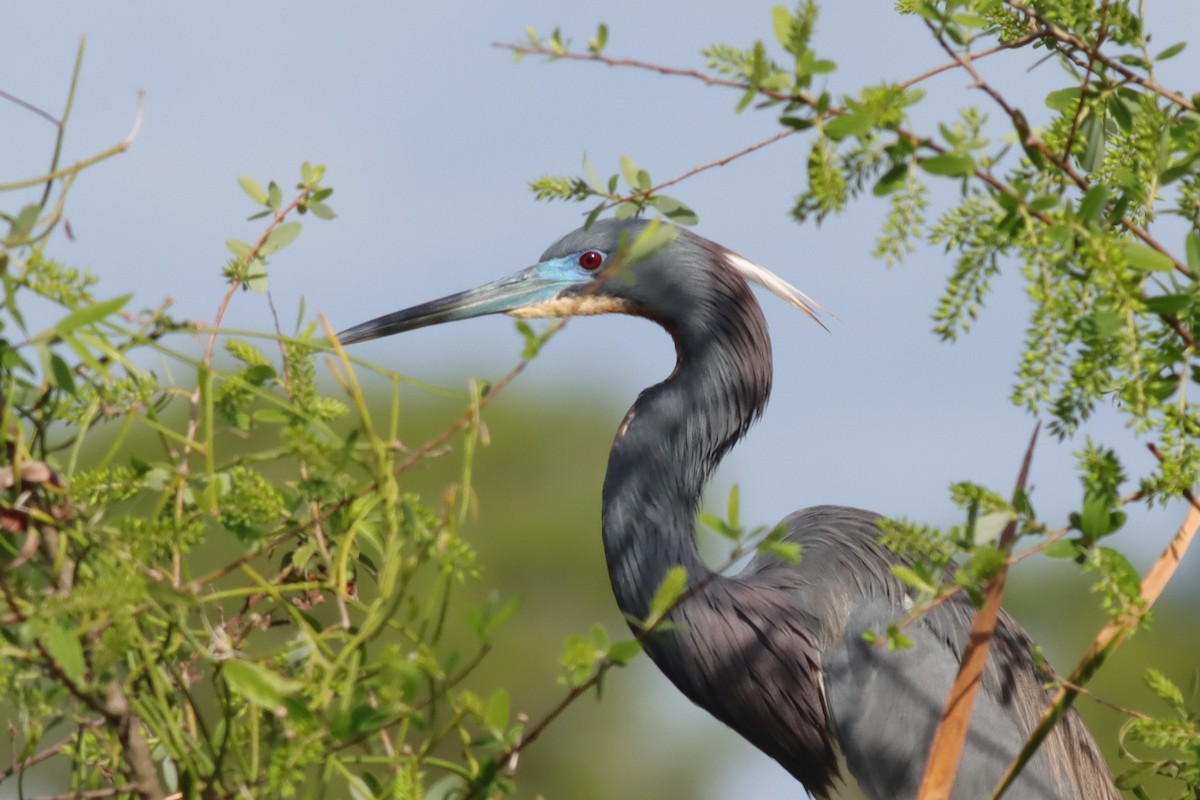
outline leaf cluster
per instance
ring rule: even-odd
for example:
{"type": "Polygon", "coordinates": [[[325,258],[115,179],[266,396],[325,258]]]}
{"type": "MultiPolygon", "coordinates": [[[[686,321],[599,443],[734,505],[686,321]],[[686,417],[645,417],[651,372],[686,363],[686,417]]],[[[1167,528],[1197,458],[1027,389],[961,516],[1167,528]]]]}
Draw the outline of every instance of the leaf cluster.
{"type": "MultiPolygon", "coordinates": [[[[0,688],[13,745],[0,782],[24,783],[26,770],[45,762],[72,795],[221,797],[422,797],[434,781],[512,789],[498,761],[523,730],[503,688],[481,695],[462,686],[517,605],[497,600],[467,611],[468,646],[448,644],[447,619],[459,587],[479,576],[476,552],[459,534],[463,517],[457,504],[435,507],[402,490],[397,474],[421,459],[400,445],[399,382],[392,376],[392,405],[380,416],[368,409],[352,363],[301,310],[295,330],[225,338],[223,359],[211,347],[195,355],[171,334],[199,335],[201,327],[171,318],[166,307],[139,309],[131,294],[104,294],[96,277],[49,258],[29,222],[54,223],[51,200],[8,216],[10,233],[0,248],[0,433],[0,688]],[[26,309],[51,320],[43,328],[26,309]]],[[[254,242],[231,240],[226,303],[238,287],[265,290],[265,264],[298,238],[301,213],[332,220],[323,166],[304,164],[294,196],[240,179],[265,227],[254,242]]],[[[479,433],[477,408],[461,434],[468,456],[479,433]]],[[[45,177],[47,199],[67,189],[53,168],[45,177]]],[[[458,493],[470,496],[470,464],[465,460],[458,493]]]]}

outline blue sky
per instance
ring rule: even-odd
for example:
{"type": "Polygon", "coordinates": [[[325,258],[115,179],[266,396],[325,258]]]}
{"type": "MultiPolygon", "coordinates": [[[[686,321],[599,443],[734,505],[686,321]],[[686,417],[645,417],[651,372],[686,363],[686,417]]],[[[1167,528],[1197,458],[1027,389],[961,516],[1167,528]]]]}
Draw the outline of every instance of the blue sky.
{"type": "MultiPolygon", "coordinates": [[[[82,176],[68,205],[76,240],[58,237],[51,254],[98,272],[112,295],[135,288],[141,306],[174,296],[179,317],[211,319],[221,293],[226,238],[251,238],[259,229],[235,180],[242,173],[292,186],[302,160],[326,163],[336,222],[307,222],[299,242],[272,260],[271,287],[282,318],[291,319],[300,296],[339,327],[481,282],[532,263],[548,243],[580,223],[580,207],[535,203],[525,184],[542,173],[575,173],[584,153],[605,173],[626,153],[661,179],[732,152],[774,133],[773,114],[732,113],[737,95],[685,80],[582,64],[515,63],[489,43],[559,26],[581,44],[601,20],[611,27],[609,52],[685,67],[702,67],[699,49],[711,43],[745,44],[770,35],[770,3],[618,1],[599,6],[545,2],[420,4],[223,2],[182,5],[149,2],[14,4],[0,29],[0,88],[57,113],[80,34],[88,34],[88,51],[66,149],[67,161],[89,155],[123,138],[133,119],[137,89],[146,90],[144,123],[131,151],[82,176]]],[[[763,297],[776,348],[776,389],[765,419],[726,463],[720,482],[741,482],[744,519],[769,523],[802,506],[833,501],[940,524],[955,521],[945,486],[967,478],[1001,489],[1010,485],[1034,420],[1006,402],[1026,307],[1017,281],[1006,275],[974,333],[954,347],[936,342],[928,319],[952,260],[930,247],[890,271],[869,256],[884,208],[869,201],[820,226],[794,224],[786,213],[803,180],[806,140],[794,138],[675,188],[702,217],[697,231],[776,271],[818,299],[839,317],[828,334],[770,296],[763,297]]],[[[614,424],[639,388],[662,378],[674,362],[669,340],[640,320],[577,320],[523,377],[523,389],[568,399],[582,391],[612,402],[614,424]]],[[[885,78],[906,79],[946,60],[916,20],[895,15],[887,2],[826,4],[815,45],[840,66],[827,85],[836,95],[885,78]]],[[[459,385],[468,375],[497,376],[515,361],[520,345],[508,319],[489,318],[363,345],[361,353],[413,376],[459,385]]],[[[48,160],[53,131],[43,120],[0,102],[0,177],[35,174],[48,160]]],[[[1035,502],[1049,522],[1059,522],[1079,496],[1070,444],[1042,440],[1034,468],[1035,502]]],[[[983,61],[983,72],[1037,116],[1046,92],[1067,85],[1065,74],[1051,62],[1027,73],[1035,57],[983,61]]],[[[927,130],[968,102],[998,116],[962,74],[931,79],[918,122],[927,130]]],[[[1147,3],[1158,50],[1196,32],[1194,0],[1147,3]]],[[[1144,563],[1169,535],[1179,514],[1136,514],[1129,529],[1144,563]]],[[[1164,83],[1190,90],[1200,69],[1200,41],[1163,68],[1164,83]]],[[[1114,414],[1100,413],[1095,436],[1121,445],[1132,465],[1146,464],[1145,450],[1120,430],[1114,414]]],[[[226,320],[232,326],[263,327],[270,318],[261,297],[240,295],[226,320]]],[[[767,797],[785,785],[764,761],[747,768],[767,797]]]]}

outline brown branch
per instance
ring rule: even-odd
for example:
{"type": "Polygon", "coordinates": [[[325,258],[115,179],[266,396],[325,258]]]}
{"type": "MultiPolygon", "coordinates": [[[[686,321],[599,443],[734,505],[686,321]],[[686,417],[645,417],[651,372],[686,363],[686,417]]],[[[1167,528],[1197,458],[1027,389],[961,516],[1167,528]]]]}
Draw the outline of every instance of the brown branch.
{"type": "MultiPolygon", "coordinates": [[[[1015,40],[972,53],[972,60],[978,60],[1008,50],[1016,50],[1044,37],[1046,32],[1040,29],[1015,40]]],[[[951,61],[935,67],[898,84],[897,88],[906,89],[939,74],[961,67],[961,62],[956,58],[951,61]]]]}
{"type": "Polygon", "coordinates": [[[0,784],[15,774],[62,753],[71,744],[69,740],[61,742],[13,763],[7,768],[0,770],[0,784]]]}
{"type": "Polygon", "coordinates": [[[651,187],[623,196],[609,195],[607,201],[601,205],[601,209],[609,209],[626,202],[634,202],[651,196],[664,189],[682,182],[698,174],[711,169],[724,166],[734,161],[797,133],[797,129],[787,128],[763,140],[717,159],[690,169],[685,172],[651,187]]]}
{"type": "Polygon", "coordinates": [[[1100,13],[1099,32],[1096,38],[1095,44],[1087,49],[1088,57],[1085,72],[1080,89],[1080,98],[1076,108],[1064,147],[1062,157],[1064,161],[1069,159],[1072,148],[1085,107],[1084,94],[1093,74],[1097,56],[1107,34],[1107,15],[1109,7],[1109,0],[1103,0],[1100,13]]]}
{"type": "MultiPolygon", "coordinates": [[[[974,699],[982,677],[1000,608],[1007,572],[1007,563],[1003,563],[988,585],[984,604],[974,616],[958,672],[933,740],[917,800],[949,800],[969,727],[974,699]]],[[[1024,492],[1040,427],[1037,423],[1023,459],[1014,491],[1013,505],[1017,505],[1024,492]]],[[[1017,519],[1009,520],[1000,537],[998,547],[1001,552],[1008,552],[1016,536],[1017,519]]]]}
{"type": "Polygon", "coordinates": [[[114,730],[122,746],[133,781],[130,791],[144,800],[164,800],[165,794],[160,784],[147,742],[142,734],[140,722],[131,710],[128,699],[119,683],[115,681],[108,684],[104,691],[104,714],[109,724],[114,730]]]}

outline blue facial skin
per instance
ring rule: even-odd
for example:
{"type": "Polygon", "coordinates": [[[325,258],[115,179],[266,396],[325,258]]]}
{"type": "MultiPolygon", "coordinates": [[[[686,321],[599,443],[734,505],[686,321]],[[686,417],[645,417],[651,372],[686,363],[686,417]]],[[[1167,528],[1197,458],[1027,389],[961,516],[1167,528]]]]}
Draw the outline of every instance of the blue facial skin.
{"type": "Polygon", "coordinates": [[[599,269],[586,270],[580,265],[582,252],[548,260],[508,276],[472,289],[385,315],[345,330],[337,335],[342,344],[364,341],[430,325],[508,311],[553,300],[566,288],[589,282],[599,269]]]}

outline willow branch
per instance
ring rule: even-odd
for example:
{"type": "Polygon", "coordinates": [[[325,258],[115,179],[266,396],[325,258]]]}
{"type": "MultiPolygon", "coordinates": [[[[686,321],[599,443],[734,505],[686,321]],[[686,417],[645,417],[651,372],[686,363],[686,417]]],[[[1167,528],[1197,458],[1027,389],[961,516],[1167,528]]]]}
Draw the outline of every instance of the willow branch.
{"type": "MultiPolygon", "coordinates": [[[[1200,525],[1200,503],[1192,492],[1185,490],[1184,495],[1189,503],[1188,513],[1175,534],[1142,579],[1137,610],[1110,621],[1099,631],[1093,642],[1070,675],[1062,684],[1023,748],[1008,769],[992,796],[996,799],[1009,787],[1022,767],[1032,756],[1053,727],[1072,705],[1079,692],[1079,688],[1087,683],[1108,657],[1127,639],[1159,598],[1178,568],[1200,525]]],[[[1154,445],[1148,445],[1151,452],[1161,460],[1161,456],[1154,445]]]]}
{"type": "Polygon", "coordinates": [[[1106,68],[1120,75],[1124,79],[1158,95],[1183,109],[1194,112],[1198,109],[1195,104],[1181,93],[1167,89],[1151,77],[1145,77],[1117,60],[1099,52],[1093,52],[1093,48],[1084,39],[1056,25],[1047,16],[1037,9],[1012,0],[1003,0],[1004,4],[1013,11],[1034,21],[1043,29],[1046,35],[1067,46],[1070,50],[1057,52],[1069,59],[1079,67],[1086,68],[1088,64],[1077,56],[1076,52],[1087,52],[1096,61],[1103,64],[1106,68]]]}

